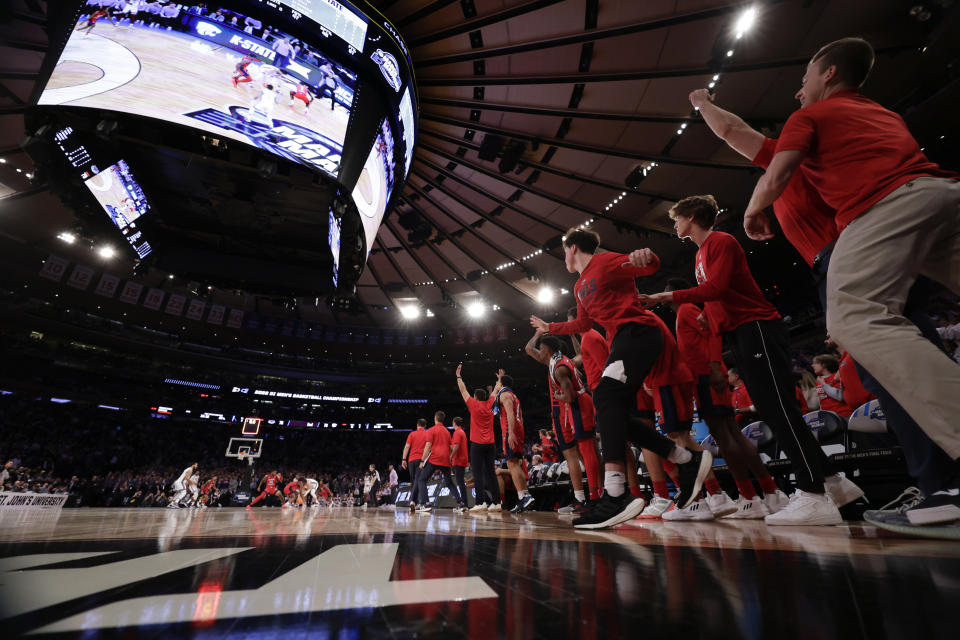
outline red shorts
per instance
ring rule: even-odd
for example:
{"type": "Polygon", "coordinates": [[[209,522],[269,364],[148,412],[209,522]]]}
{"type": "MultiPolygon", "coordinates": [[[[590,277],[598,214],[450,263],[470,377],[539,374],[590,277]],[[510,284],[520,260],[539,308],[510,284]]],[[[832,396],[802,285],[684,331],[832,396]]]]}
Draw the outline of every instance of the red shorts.
{"type": "Polygon", "coordinates": [[[299,99],[307,105],[309,105],[312,101],[312,99],[307,93],[295,92],[292,97],[295,99],[299,99]]]}
{"type": "Polygon", "coordinates": [[[655,405],[653,397],[642,388],[637,394],[637,409],[641,417],[652,418],[655,410],[655,405]]]}
{"type": "Polygon", "coordinates": [[[562,423],[564,439],[568,441],[588,439],[593,437],[596,424],[595,415],[595,408],[590,394],[579,394],[575,403],[563,403],[562,412],[562,423]]]}
{"type": "Polygon", "coordinates": [[[729,416],[734,415],[732,392],[726,384],[722,391],[717,391],[710,383],[710,375],[699,375],[697,381],[697,408],[701,417],[706,416],[729,416]]]}
{"type": "Polygon", "coordinates": [[[660,414],[659,426],[664,433],[672,433],[690,430],[692,426],[695,386],[693,382],[662,386],[654,390],[653,398],[656,411],[660,414]]]}

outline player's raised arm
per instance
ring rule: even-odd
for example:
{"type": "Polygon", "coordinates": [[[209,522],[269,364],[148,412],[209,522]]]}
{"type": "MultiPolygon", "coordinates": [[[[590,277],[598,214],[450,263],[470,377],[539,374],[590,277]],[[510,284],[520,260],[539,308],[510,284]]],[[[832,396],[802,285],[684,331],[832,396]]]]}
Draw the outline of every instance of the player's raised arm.
{"type": "Polygon", "coordinates": [[[461,396],[465,403],[469,403],[469,400],[471,396],[468,391],[465,384],[462,379],[461,375],[462,373],[462,363],[457,366],[456,372],[456,377],[459,390],[460,390],[461,396]]]}
{"type": "Polygon", "coordinates": [[[713,103],[713,97],[707,89],[698,89],[688,94],[691,105],[698,109],[705,122],[714,134],[726,142],[729,146],[749,160],[753,160],[761,150],[765,137],[762,133],[752,128],[740,117],[717,106],[713,103]]]}
{"type": "Polygon", "coordinates": [[[539,328],[538,328],[525,346],[525,352],[533,359],[542,364],[549,364],[549,359],[543,351],[536,346],[543,333],[539,328]]]}

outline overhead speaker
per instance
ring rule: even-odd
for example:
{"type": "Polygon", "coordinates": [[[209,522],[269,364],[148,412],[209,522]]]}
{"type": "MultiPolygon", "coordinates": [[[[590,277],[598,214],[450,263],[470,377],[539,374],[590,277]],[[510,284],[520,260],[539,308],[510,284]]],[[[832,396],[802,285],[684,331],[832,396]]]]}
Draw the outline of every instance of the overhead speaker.
{"type": "Polygon", "coordinates": [[[504,137],[493,134],[487,134],[481,143],[478,155],[481,160],[494,161],[501,151],[506,141],[504,137]]]}

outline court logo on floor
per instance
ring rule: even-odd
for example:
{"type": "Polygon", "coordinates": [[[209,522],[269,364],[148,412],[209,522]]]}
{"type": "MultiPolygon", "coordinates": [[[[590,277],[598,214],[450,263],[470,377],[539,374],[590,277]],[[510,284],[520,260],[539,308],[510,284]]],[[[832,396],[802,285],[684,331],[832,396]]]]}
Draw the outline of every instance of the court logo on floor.
{"type": "MultiPolygon", "coordinates": [[[[389,580],[399,545],[395,543],[338,545],[255,589],[225,590],[212,599],[206,593],[192,592],[147,596],[111,602],[35,629],[31,633],[72,632],[95,629],[134,627],[158,624],[213,622],[217,620],[465,600],[496,597],[496,593],[480,577],[465,577],[394,581],[389,580]]],[[[38,567],[104,555],[113,552],[42,554],[0,559],[0,619],[16,616],[248,551],[251,547],[178,550],[134,559],[75,569],[43,569],[38,567]]]]}

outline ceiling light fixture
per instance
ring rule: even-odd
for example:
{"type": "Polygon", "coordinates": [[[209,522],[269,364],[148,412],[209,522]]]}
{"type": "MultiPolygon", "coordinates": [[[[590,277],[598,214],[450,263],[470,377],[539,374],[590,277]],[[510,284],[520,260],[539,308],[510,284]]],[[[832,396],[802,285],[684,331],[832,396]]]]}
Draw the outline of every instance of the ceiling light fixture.
{"type": "Polygon", "coordinates": [[[415,305],[407,305],[399,307],[401,315],[405,319],[411,320],[419,317],[421,313],[419,308],[415,305]]]}
{"type": "Polygon", "coordinates": [[[69,232],[61,232],[57,237],[64,242],[68,244],[74,243],[76,239],[75,235],[69,232]]]}
{"type": "Polygon", "coordinates": [[[485,310],[485,306],[482,301],[477,301],[469,304],[466,309],[468,314],[471,318],[480,318],[484,316],[485,310]]]}
{"type": "Polygon", "coordinates": [[[757,11],[756,7],[751,6],[744,11],[739,17],[734,28],[738,40],[745,33],[749,31],[754,26],[757,16],[757,11]]]}
{"type": "Polygon", "coordinates": [[[110,259],[114,257],[115,253],[114,248],[108,245],[104,245],[97,250],[99,256],[104,259],[110,259]]]}
{"type": "Polygon", "coordinates": [[[548,304],[552,302],[554,298],[554,292],[551,288],[547,287],[542,287],[539,291],[537,295],[537,299],[539,303],[544,304],[548,304]]]}

